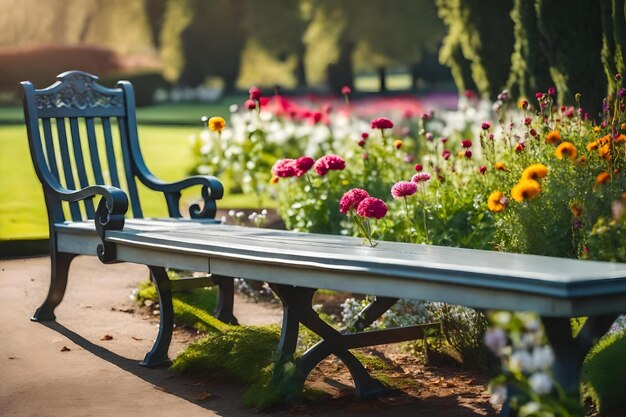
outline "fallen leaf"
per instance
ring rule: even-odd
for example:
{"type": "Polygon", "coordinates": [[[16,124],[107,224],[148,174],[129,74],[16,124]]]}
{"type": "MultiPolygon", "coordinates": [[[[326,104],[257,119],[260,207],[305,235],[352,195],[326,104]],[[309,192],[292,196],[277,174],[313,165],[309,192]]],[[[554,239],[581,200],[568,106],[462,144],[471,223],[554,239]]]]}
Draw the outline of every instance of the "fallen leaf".
{"type": "Polygon", "coordinates": [[[132,339],[137,341],[141,341],[144,339],[137,337],[131,336],[132,339]]]}
{"type": "Polygon", "coordinates": [[[92,305],[84,304],[80,304],[80,307],[85,309],[92,308],[92,305]]]}
{"type": "Polygon", "coordinates": [[[9,357],[7,358],[11,360],[20,359],[18,357],[11,356],[9,357]]]}
{"type": "Polygon", "coordinates": [[[63,352],[67,352],[71,350],[67,347],[67,346],[63,346],[60,351],[63,352]]]}
{"type": "Polygon", "coordinates": [[[204,391],[192,397],[192,400],[199,401],[205,401],[213,398],[214,396],[213,394],[207,391],[204,391]]]}
{"type": "Polygon", "coordinates": [[[100,340],[105,341],[112,340],[113,338],[113,336],[107,334],[100,338],[100,340]]]}

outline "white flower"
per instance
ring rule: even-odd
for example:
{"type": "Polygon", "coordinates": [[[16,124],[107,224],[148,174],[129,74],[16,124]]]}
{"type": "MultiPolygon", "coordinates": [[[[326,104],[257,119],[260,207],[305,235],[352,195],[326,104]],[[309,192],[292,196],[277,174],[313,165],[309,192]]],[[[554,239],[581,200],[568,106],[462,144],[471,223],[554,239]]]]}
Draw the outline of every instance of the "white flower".
{"type": "Polygon", "coordinates": [[[489,400],[489,402],[493,405],[502,405],[506,399],[507,397],[507,391],[505,386],[501,385],[498,385],[491,388],[491,396],[489,400]]]}
{"type": "Polygon", "coordinates": [[[236,211],[232,209],[228,211],[228,216],[233,217],[236,215],[236,211]]]}
{"type": "Polygon", "coordinates": [[[524,350],[517,350],[510,356],[509,361],[509,369],[515,372],[527,372],[532,370],[533,364],[532,356],[528,352],[524,350]]]}
{"type": "Polygon", "coordinates": [[[551,377],[547,374],[542,372],[538,372],[534,374],[529,378],[529,384],[532,390],[536,393],[540,395],[544,395],[550,393],[552,390],[552,381],[551,377]]]}
{"type": "Polygon", "coordinates": [[[554,361],[554,355],[552,350],[550,346],[544,346],[542,347],[536,347],[533,351],[532,356],[534,369],[545,370],[551,367],[554,361]]]}
{"type": "Polygon", "coordinates": [[[494,328],[490,329],[485,333],[484,340],[485,345],[494,353],[498,354],[503,347],[507,345],[507,336],[505,331],[500,328],[494,328]]]}
{"type": "Polygon", "coordinates": [[[231,113],[236,113],[238,111],[238,107],[237,104],[234,104],[230,105],[229,109],[231,113]]]}

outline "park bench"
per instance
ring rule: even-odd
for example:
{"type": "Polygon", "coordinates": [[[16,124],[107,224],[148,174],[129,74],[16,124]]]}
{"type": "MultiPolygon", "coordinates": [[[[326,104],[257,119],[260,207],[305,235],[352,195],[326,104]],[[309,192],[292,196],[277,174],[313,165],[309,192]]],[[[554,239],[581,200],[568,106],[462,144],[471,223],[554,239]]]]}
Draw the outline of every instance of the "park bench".
{"type": "MultiPolygon", "coordinates": [[[[44,186],[50,219],[53,273],[48,297],[35,315],[37,319],[53,319],[53,310],[63,296],[69,260],[77,254],[96,255],[104,262],[130,262],[148,265],[159,290],[162,313],[160,333],[148,364],[166,360],[171,328],[171,286],[164,268],[174,268],[204,272],[222,282],[236,277],[267,282],[282,301],[284,314],[278,353],[283,358],[292,357],[295,351],[299,325],[304,325],[321,337],[321,341],[297,359],[295,382],[302,385],[310,371],[328,355],[334,354],[346,364],[351,374],[359,397],[376,396],[387,389],[371,376],[349,349],[422,338],[424,327],[416,326],[370,331],[363,331],[401,298],[436,301],[490,310],[534,311],[540,315],[548,338],[555,352],[554,377],[568,391],[577,392],[583,359],[596,340],[604,334],[626,305],[626,264],[599,262],[381,241],[376,247],[365,247],[359,238],[223,225],[209,219],[215,213],[215,200],[221,196],[219,181],[205,177],[167,186],[153,179],[142,160],[137,140],[131,85],[121,81],[116,89],[104,89],[95,83],[96,77],[72,71],[61,75],[58,83],[45,90],[37,90],[29,83],[24,83],[26,119],[36,170],[44,186]],[[75,117],[119,117],[126,132],[122,134],[122,154],[125,164],[130,166],[127,177],[136,177],[151,188],[165,192],[171,219],[142,219],[131,203],[136,219],[126,219],[127,196],[115,186],[89,186],[81,181],[79,191],[68,181],[67,188],[60,185],[60,178],[52,164],[46,162],[39,132],[39,118],[44,132],[49,131],[50,118],[69,117],[71,126],[75,117]],[[339,332],[321,319],[310,305],[317,288],[375,295],[374,301],[361,312],[354,326],[355,332],[339,332]],[[204,207],[191,208],[192,217],[202,217],[206,220],[182,219],[178,207],[180,187],[194,182],[203,184],[204,207]],[[97,208],[67,220],[60,206],[61,201],[90,201],[96,195],[102,196],[97,208]],[[589,317],[576,337],[571,336],[570,317],[589,317]]],[[[511,409],[505,406],[502,415],[511,415],[511,409]]],[[[136,201],[136,194],[131,186],[130,199],[136,201]]],[[[61,159],[68,158],[66,145],[61,159]]]]}

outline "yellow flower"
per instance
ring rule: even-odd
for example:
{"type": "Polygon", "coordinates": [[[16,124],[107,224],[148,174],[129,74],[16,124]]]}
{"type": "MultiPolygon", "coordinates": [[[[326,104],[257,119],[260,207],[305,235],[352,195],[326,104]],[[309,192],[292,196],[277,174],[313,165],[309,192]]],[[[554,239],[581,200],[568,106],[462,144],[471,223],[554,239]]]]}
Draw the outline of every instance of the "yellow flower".
{"type": "Polygon", "coordinates": [[[530,179],[522,179],[512,188],[511,193],[511,197],[515,200],[519,202],[523,202],[527,199],[532,199],[536,197],[541,191],[540,185],[537,181],[530,179]]]}
{"type": "Polygon", "coordinates": [[[546,141],[551,144],[555,144],[559,142],[561,140],[561,136],[558,130],[553,130],[546,135],[546,141]]]}
{"type": "Polygon", "coordinates": [[[396,140],[394,140],[393,145],[396,149],[400,150],[403,144],[403,141],[398,139],[396,140]]]}
{"type": "Polygon", "coordinates": [[[503,193],[499,191],[495,191],[489,196],[488,201],[488,207],[490,211],[497,212],[503,212],[506,208],[507,200],[503,193]]]}
{"type": "Polygon", "coordinates": [[[521,180],[537,180],[545,177],[548,173],[548,169],[545,165],[538,163],[531,165],[524,169],[521,176],[521,180]]]}
{"type": "Polygon", "coordinates": [[[494,165],[494,169],[503,171],[508,172],[509,172],[509,170],[503,162],[496,162],[494,165]]]}
{"type": "Polygon", "coordinates": [[[225,128],[226,124],[225,120],[222,117],[216,116],[209,118],[208,125],[210,131],[216,131],[220,132],[225,128]]]}
{"type": "Polygon", "coordinates": [[[598,140],[595,140],[595,141],[588,143],[586,147],[587,150],[590,151],[597,149],[599,145],[600,144],[598,140]]]}
{"type": "Polygon", "coordinates": [[[279,177],[274,175],[273,175],[270,180],[271,185],[272,184],[276,184],[279,180],[279,177]]]}
{"type": "Polygon", "coordinates": [[[596,133],[600,131],[600,127],[596,126],[593,128],[594,133],[595,132],[596,133]]]}
{"type": "Polygon", "coordinates": [[[622,131],[623,130],[626,130],[626,123],[622,123],[620,127],[622,131]]]}
{"type": "Polygon", "coordinates": [[[560,160],[564,158],[569,158],[573,160],[577,157],[577,149],[573,143],[569,142],[563,142],[558,145],[555,151],[556,157],[560,160]]]}
{"type": "Polygon", "coordinates": [[[610,144],[606,143],[608,144],[606,144],[602,146],[598,149],[598,153],[600,157],[605,159],[608,160],[610,159],[610,144]]]}
{"type": "Polygon", "coordinates": [[[626,135],[622,134],[620,134],[615,140],[616,143],[625,142],[626,142],[626,135]]]}
{"type": "Polygon", "coordinates": [[[596,176],[595,185],[596,186],[607,182],[610,180],[610,176],[609,173],[605,172],[601,172],[596,176]]]}

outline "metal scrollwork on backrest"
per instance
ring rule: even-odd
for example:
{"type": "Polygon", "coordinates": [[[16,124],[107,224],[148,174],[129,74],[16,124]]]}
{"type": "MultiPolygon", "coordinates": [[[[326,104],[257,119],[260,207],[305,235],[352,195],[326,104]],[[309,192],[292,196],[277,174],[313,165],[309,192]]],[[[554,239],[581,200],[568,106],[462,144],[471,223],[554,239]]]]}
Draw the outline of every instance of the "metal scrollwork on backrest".
{"type": "Polygon", "coordinates": [[[61,108],[65,107],[70,108],[84,109],[100,107],[101,108],[115,108],[123,106],[123,100],[121,95],[106,94],[98,90],[103,88],[96,84],[98,77],[79,71],[72,71],[63,74],[58,77],[60,83],[60,87],[47,94],[39,94],[36,98],[36,106],[38,109],[61,108]]]}

